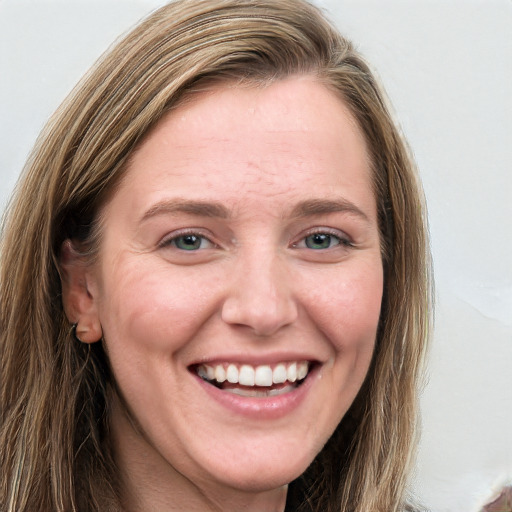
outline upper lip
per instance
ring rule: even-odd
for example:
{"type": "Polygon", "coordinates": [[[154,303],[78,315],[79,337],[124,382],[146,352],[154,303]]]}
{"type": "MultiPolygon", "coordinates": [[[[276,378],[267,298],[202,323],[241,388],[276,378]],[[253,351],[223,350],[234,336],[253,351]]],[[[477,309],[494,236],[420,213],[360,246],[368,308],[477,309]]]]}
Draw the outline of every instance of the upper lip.
{"type": "Polygon", "coordinates": [[[188,366],[191,367],[202,364],[213,365],[226,363],[231,364],[241,365],[245,364],[253,366],[264,365],[272,365],[282,363],[302,361],[307,361],[313,363],[322,362],[317,355],[303,353],[299,353],[281,352],[283,353],[263,354],[259,355],[235,354],[225,355],[205,356],[191,362],[188,366]]]}

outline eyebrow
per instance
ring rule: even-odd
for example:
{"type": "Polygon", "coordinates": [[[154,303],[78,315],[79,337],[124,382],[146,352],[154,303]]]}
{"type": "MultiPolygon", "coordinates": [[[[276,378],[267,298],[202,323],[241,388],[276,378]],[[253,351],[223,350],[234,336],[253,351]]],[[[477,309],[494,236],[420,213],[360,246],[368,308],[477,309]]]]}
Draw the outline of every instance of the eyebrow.
{"type": "Polygon", "coordinates": [[[165,200],[157,203],[147,210],[142,217],[141,222],[158,215],[169,214],[184,213],[203,217],[222,218],[224,219],[230,216],[227,208],[220,203],[179,199],[174,199],[170,200],[165,200]]]}
{"type": "Polygon", "coordinates": [[[331,200],[317,199],[302,201],[294,207],[291,213],[291,218],[301,218],[311,216],[328,214],[333,213],[346,212],[357,216],[368,222],[369,220],[368,216],[359,208],[353,203],[344,199],[331,200]]]}
{"type": "MultiPolygon", "coordinates": [[[[159,202],[149,208],[142,217],[141,222],[156,216],[183,213],[205,217],[226,219],[231,216],[229,211],[223,204],[216,202],[188,200],[176,198],[159,202]]],[[[294,218],[298,219],[311,216],[343,212],[355,215],[366,221],[369,220],[367,215],[353,203],[344,199],[333,200],[315,199],[303,201],[297,204],[291,211],[290,218],[294,218]]]]}

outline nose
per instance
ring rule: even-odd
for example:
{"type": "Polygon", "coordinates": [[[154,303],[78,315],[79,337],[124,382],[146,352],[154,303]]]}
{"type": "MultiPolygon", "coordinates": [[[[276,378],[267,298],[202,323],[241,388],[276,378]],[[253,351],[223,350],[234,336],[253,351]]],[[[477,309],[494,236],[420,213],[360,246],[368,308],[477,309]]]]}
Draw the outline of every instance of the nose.
{"type": "Polygon", "coordinates": [[[253,257],[248,260],[238,261],[230,279],[230,290],[222,306],[222,320],[228,324],[248,327],[256,336],[271,336],[282,328],[293,323],[297,319],[298,310],[292,289],[292,281],[290,271],[277,255],[264,256],[253,257]]]}

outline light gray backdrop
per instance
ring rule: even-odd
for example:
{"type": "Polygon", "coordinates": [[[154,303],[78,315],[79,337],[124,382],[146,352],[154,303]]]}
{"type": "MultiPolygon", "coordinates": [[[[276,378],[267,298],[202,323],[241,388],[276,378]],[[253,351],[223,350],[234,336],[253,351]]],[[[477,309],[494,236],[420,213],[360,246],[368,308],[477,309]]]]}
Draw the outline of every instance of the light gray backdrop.
{"type": "MultiPolygon", "coordinates": [[[[512,2],[508,0],[326,0],[317,2],[329,11],[343,32],[352,38],[378,71],[395,107],[396,115],[413,148],[420,169],[428,201],[437,287],[437,319],[430,368],[430,380],[423,396],[423,435],[416,479],[416,493],[435,512],[475,512],[498,485],[512,480],[512,113],[512,2]]],[[[44,123],[77,80],[112,41],[151,10],[165,3],[160,0],[0,0],[0,212],[5,204],[34,140],[44,123]]]]}

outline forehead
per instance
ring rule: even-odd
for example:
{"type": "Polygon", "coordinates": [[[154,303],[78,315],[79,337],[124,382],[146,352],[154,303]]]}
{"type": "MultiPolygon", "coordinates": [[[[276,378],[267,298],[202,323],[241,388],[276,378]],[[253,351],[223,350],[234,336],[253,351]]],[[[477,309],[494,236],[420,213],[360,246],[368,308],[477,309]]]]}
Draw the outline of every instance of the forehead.
{"type": "Polygon", "coordinates": [[[368,195],[372,188],[368,155],[364,138],[355,119],[338,95],[311,77],[306,76],[277,81],[264,87],[239,86],[230,84],[215,87],[205,92],[195,93],[165,116],[148,135],[132,156],[125,177],[118,193],[132,189],[131,208],[141,208],[143,202],[150,203],[160,200],[171,194],[194,199],[243,200],[280,198],[304,200],[308,194],[329,196],[342,190],[347,195],[368,195]]]}

